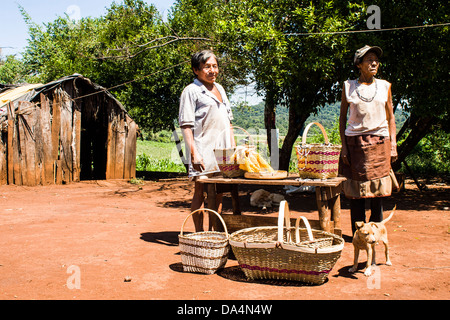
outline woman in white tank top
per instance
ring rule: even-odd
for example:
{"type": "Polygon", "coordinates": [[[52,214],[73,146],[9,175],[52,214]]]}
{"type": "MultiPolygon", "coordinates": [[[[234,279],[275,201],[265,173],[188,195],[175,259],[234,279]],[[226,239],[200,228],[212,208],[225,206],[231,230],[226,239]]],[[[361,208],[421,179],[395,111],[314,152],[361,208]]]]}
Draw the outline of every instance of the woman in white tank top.
{"type": "Polygon", "coordinates": [[[389,82],[375,78],[379,67],[379,59],[382,55],[382,50],[378,47],[366,46],[356,51],[354,59],[354,66],[359,70],[359,78],[354,80],[348,80],[344,83],[342,95],[340,121],[340,132],[342,144],[340,167],[340,173],[348,179],[344,184],[344,193],[351,203],[351,219],[353,234],[356,230],[355,221],[366,221],[365,212],[365,199],[370,199],[371,216],[370,221],[381,222],[383,218],[382,197],[390,196],[392,191],[392,184],[390,176],[391,162],[397,157],[396,142],[396,128],[392,102],[391,86],[389,82]]]}

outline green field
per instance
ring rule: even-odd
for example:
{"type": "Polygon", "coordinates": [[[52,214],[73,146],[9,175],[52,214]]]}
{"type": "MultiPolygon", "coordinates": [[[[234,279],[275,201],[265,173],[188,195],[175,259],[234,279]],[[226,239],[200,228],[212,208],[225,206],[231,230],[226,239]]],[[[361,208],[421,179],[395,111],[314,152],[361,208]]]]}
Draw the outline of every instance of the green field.
{"type": "Polygon", "coordinates": [[[148,171],[171,172],[185,172],[185,168],[177,152],[175,143],[173,142],[168,143],[164,142],[148,141],[137,140],[136,171],[148,171]]]}

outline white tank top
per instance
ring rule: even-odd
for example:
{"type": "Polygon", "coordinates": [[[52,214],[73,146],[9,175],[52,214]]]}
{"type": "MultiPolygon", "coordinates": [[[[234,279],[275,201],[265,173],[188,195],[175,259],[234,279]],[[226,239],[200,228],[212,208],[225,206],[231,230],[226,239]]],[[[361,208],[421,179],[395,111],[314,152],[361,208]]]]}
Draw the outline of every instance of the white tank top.
{"type": "Polygon", "coordinates": [[[345,133],[346,136],[369,135],[373,135],[389,137],[389,131],[386,110],[386,103],[388,99],[388,94],[391,84],[384,80],[377,79],[369,85],[360,84],[357,80],[348,80],[344,82],[346,98],[349,104],[349,111],[348,124],[345,133]]]}

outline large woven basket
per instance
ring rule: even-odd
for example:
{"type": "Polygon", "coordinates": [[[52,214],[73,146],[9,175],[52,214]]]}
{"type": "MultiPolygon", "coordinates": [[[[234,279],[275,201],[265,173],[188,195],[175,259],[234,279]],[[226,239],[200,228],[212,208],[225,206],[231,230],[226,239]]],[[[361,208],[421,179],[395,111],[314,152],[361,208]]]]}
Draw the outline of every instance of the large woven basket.
{"type": "Polygon", "coordinates": [[[290,227],[290,219],[288,206],[286,201],[281,201],[278,222],[278,226],[257,227],[244,229],[235,232],[230,235],[230,244],[241,268],[248,279],[273,279],[298,281],[304,283],[318,285],[323,284],[340,256],[344,245],[344,240],[339,236],[323,231],[311,229],[307,219],[301,216],[297,219],[295,228],[290,227]],[[304,221],[306,228],[299,228],[300,220],[304,221]],[[285,219],[285,227],[282,226],[285,219]]]}
{"type": "Polygon", "coordinates": [[[229,243],[229,236],[225,222],[217,212],[209,209],[200,209],[192,212],[187,216],[183,223],[179,236],[179,245],[182,263],[184,272],[195,272],[207,274],[213,274],[219,269],[224,267],[227,262],[230,248],[229,243]],[[198,211],[207,211],[213,213],[219,218],[223,225],[225,232],[208,231],[185,234],[183,232],[184,227],[189,217],[198,211]]]}
{"type": "MultiPolygon", "coordinates": [[[[237,148],[222,148],[218,147],[214,149],[215,157],[222,175],[226,178],[235,178],[244,177],[245,171],[240,168],[239,163],[235,160],[229,160],[234,154],[237,148]]],[[[252,139],[250,134],[242,128],[238,127],[233,127],[233,129],[241,129],[244,133],[248,135],[249,139],[252,139]]]]}
{"type": "Polygon", "coordinates": [[[338,173],[340,150],[341,152],[341,145],[333,145],[329,142],[327,134],[323,126],[317,122],[311,122],[305,129],[302,138],[302,144],[296,147],[298,163],[299,175],[300,178],[327,179],[337,177],[338,173]],[[323,144],[307,144],[306,141],[308,132],[310,127],[315,124],[320,128],[325,140],[323,144]]]}

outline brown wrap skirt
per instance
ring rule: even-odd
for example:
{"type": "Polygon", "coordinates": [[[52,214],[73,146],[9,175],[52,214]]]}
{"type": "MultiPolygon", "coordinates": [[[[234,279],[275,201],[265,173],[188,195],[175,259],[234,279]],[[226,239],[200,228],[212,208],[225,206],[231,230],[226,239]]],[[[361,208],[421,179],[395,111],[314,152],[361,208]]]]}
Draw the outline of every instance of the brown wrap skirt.
{"type": "Polygon", "coordinates": [[[347,178],[343,185],[344,192],[346,197],[352,199],[381,197],[390,196],[392,191],[392,182],[389,174],[391,167],[391,143],[389,137],[385,137],[372,135],[361,135],[359,136],[346,136],[346,142],[348,150],[350,166],[346,165],[340,159],[339,173],[347,178]]]}

